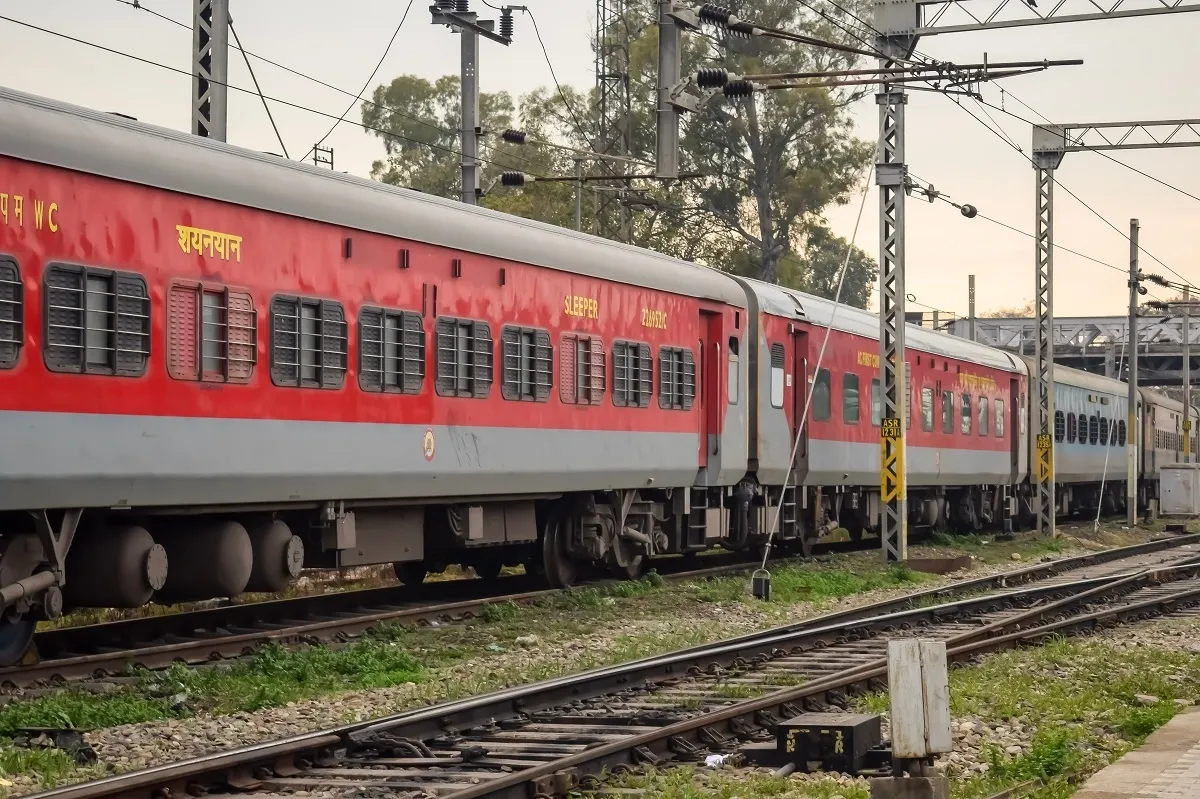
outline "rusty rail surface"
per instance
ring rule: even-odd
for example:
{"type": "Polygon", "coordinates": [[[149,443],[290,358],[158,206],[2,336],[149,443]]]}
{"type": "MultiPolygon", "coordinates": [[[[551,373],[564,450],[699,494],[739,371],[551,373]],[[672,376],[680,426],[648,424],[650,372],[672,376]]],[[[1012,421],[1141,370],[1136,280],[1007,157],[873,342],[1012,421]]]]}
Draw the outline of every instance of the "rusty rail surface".
{"type": "MultiPolygon", "coordinates": [[[[767,734],[773,724],[808,707],[845,706],[849,693],[880,685],[886,670],[885,651],[888,634],[915,629],[947,641],[952,659],[963,660],[985,652],[1162,613],[1200,602],[1200,558],[1189,552],[1185,562],[1173,566],[1151,556],[1170,547],[1134,547],[1065,560],[983,580],[964,581],[973,590],[1041,577],[1045,584],[942,604],[874,614],[856,620],[837,614],[717,644],[402,713],[388,717],[44,792],[41,799],[98,799],[259,792],[276,794],[299,789],[353,788],[392,791],[422,790],[459,799],[560,794],[602,770],[693,758],[706,752],[727,750],[739,741],[767,734]],[[774,688],[770,676],[805,679],[749,700],[722,699],[719,688],[732,683],[774,688]],[[1067,582],[1054,577],[1072,562],[1075,570],[1108,563],[1108,572],[1067,582]]],[[[1171,541],[1191,548],[1198,535],[1171,541]]],[[[928,597],[945,588],[919,594],[928,597]]]]}

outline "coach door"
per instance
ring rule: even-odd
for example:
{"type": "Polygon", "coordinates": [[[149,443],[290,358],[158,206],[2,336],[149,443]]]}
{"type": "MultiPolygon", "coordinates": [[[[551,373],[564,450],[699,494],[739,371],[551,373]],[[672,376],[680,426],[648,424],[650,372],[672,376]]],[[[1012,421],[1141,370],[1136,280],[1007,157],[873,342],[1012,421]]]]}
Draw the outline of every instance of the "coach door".
{"type": "Polygon", "coordinates": [[[793,368],[788,376],[790,385],[791,397],[792,438],[790,443],[795,448],[796,454],[794,464],[795,474],[792,482],[799,484],[807,472],[807,463],[809,428],[814,409],[809,408],[809,419],[805,422],[805,406],[810,390],[808,379],[808,333],[804,331],[793,331],[793,368]],[[797,435],[800,441],[797,446],[797,435]]]}
{"type": "Polygon", "coordinates": [[[1020,469],[1020,463],[1019,459],[1021,435],[1019,421],[1020,408],[1022,404],[1019,380],[1014,378],[1010,380],[1010,390],[1008,396],[1008,403],[1004,415],[1000,416],[1008,427],[1007,431],[1010,444],[1010,484],[1016,485],[1020,469]]]}
{"type": "Polygon", "coordinates": [[[719,455],[719,415],[722,409],[720,385],[721,368],[721,317],[716,313],[701,311],[701,326],[702,336],[699,342],[699,373],[696,377],[696,383],[699,388],[699,464],[702,469],[708,467],[710,456],[719,455]]]}

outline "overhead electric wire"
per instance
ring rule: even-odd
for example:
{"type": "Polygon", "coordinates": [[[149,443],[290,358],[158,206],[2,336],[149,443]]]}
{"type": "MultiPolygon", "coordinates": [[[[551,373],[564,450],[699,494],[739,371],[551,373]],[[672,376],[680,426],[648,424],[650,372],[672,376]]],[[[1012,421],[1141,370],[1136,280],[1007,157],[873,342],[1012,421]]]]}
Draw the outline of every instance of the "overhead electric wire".
{"type": "Polygon", "coordinates": [[[586,132],[587,128],[581,121],[574,108],[569,101],[558,78],[542,36],[535,16],[532,11],[524,8],[524,12],[528,15],[531,21],[539,44],[560,98],[575,124],[577,133],[584,142],[589,141],[586,132]]]}
{"type": "MultiPolygon", "coordinates": [[[[141,63],[191,77],[191,72],[67,34],[0,14],[0,20],[119,56],[141,63]]],[[[425,146],[462,157],[462,152],[453,148],[412,138],[395,132],[363,124],[364,129],[421,146],[425,146]]],[[[330,119],[338,119],[336,115],[315,109],[293,102],[268,95],[264,95],[266,99],[284,106],[310,113],[330,119]]],[[[255,91],[231,84],[210,80],[214,84],[223,85],[230,89],[248,94],[257,95],[255,91]]],[[[503,168],[504,165],[482,158],[477,158],[482,162],[503,168]]]]}
{"type": "Polygon", "coordinates": [[[262,90],[251,64],[249,58],[241,45],[240,38],[237,33],[231,18],[229,22],[230,31],[233,35],[238,49],[241,51],[251,78],[254,83],[256,90],[283,152],[284,157],[290,159],[287,149],[262,90]]]}
{"type": "MultiPolygon", "coordinates": [[[[1134,172],[1163,186],[1195,200],[1200,201],[1200,196],[1192,193],[1163,179],[1159,178],[1114,157],[1102,150],[1088,150],[1087,152],[1093,153],[1134,172]]],[[[1032,126],[1040,126],[1041,123],[1035,123],[1002,107],[997,106],[982,99],[976,99],[981,104],[999,111],[1032,126]]],[[[1010,96],[1032,111],[1045,121],[1045,117],[1022,101],[1010,92],[1005,92],[1010,96]]],[[[1054,124],[1047,121],[1046,124],[1054,124]]]]}
{"type": "MultiPolygon", "coordinates": [[[[365,88],[357,94],[295,69],[251,51],[241,48],[240,44],[236,47],[246,56],[257,59],[293,75],[352,98],[356,102],[360,101],[366,104],[429,128],[453,136],[459,136],[457,132],[420,118],[408,114],[392,106],[375,102],[362,96],[365,92],[365,88]]],[[[166,16],[147,7],[136,0],[115,0],[136,9],[146,11],[159,18],[190,31],[190,26],[166,16]]],[[[505,157],[528,164],[536,164],[530,157],[510,152],[505,157]]],[[[345,113],[338,118],[343,121],[353,107],[353,102],[345,113]]],[[[413,142],[417,141],[397,134],[390,135],[413,142]]],[[[311,148],[302,160],[306,160],[311,155],[315,148],[311,148]]],[[[336,124],[321,140],[318,144],[324,141],[336,126],[336,124]]],[[[376,75],[379,68],[377,64],[375,72],[376,75]]]]}
{"type": "Polygon", "coordinates": [[[384,61],[390,52],[399,33],[405,22],[413,4],[414,0],[409,0],[400,20],[393,32],[385,49],[372,72],[360,91],[344,112],[337,119],[324,136],[314,144],[302,160],[306,160],[309,154],[315,152],[317,146],[322,145],[340,124],[345,121],[346,117],[362,99],[362,95],[366,92],[375,78],[384,61]]]}

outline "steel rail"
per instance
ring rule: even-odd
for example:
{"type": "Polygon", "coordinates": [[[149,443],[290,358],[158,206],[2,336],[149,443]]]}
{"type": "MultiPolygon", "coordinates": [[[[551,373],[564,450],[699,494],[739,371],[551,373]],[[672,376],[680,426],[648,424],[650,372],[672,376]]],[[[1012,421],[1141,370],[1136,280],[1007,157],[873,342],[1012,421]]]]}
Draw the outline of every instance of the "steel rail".
{"type": "MultiPolygon", "coordinates": [[[[175,663],[196,664],[246,656],[267,642],[287,646],[339,642],[385,623],[406,624],[465,621],[481,613],[487,606],[507,602],[527,604],[562,593],[564,589],[535,588],[536,582],[527,576],[516,576],[490,580],[455,580],[415,586],[396,586],[327,593],[89,625],[58,628],[37,633],[34,643],[39,655],[33,662],[0,669],[0,686],[11,688],[108,676],[138,665],[151,670],[169,667],[175,663]]],[[[694,559],[672,558],[658,562],[661,577],[672,582],[745,572],[757,566],[759,561],[719,553],[694,559]],[[719,561],[719,565],[703,566],[707,560],[719,561]]],[[[821,545],[813,556],[856,549],[850,541],[821,545]]],[[[615,583],[611,578],[587,582],[590,587],[615,583]]],[[[792,554],[780,554],[780,563],[796,557],[792,554]]]]}
{"type": "MultiPolygon", "coordinates": [[[[886,658],[868,664],[854,667],[797,688],[787,688],[710,713],[595,748],[445,795],[445,799],[505,799],[528,796],[531,789],[538,794],[559,795],[578,785],[581,770],[591,775],[631,766],[656,765],[671,757],[672,749],[710,745],[714,740],[742,738],[746,728],[763,728],[763,714],[799,715],[799,703],[817,698],[834,705],[845,703],[841,692],[855,687],[860,692],[868,691],[872,680],[887,679],[886,658]]],[[[1130,616],[1142,617],[1149,608],[1173,609],[1181,603],[1200,603],[1200,583],[1167,597],[1101,610],[1073,618],[1057,619],[1042,625],[1007,633],[1003,631],[1070,605],[1077,605],[1113,587],[1106,585],[1009,619],[947,640],[947,657],[953,664],[1027,642],[1038,643],[1070,629],[1094,630],[1098,624],[1130,616]]],[[[1160,579],[1161,573],[1127,577],[1122,582],[1160,579]]],[[[1190,566],[1192,574],[1200,572],[1200,567],[1190,566]]]]}
{"type": "MultiPolygon", "coordinates": [[[[282,741],[246,747],[231,752],[166,765],[46,792],[39,796],[57,799],[77,799],[120,796],[140,797],[161,796],[163,791],[187,791],[193,783],[220,784],[241,788],[251,787],[270,771],[279,774],[297,773],[300,761],[309,764],[335,763],[335,750],[362,743],[379,734],[400,734],[418,739],[435,737],[449,729],[466,728],[559,705],[572,700],[602,695],[650,681],[682,676],[702,662],[745,663],[745,658],[777,652],[781,643],[797,644],[800,637],[814,649],[834,642],[951,618],[971,607],[996,607],[1027,597],[1051,598],[1062,595],[1067,597],[1018,616],[1017,620],[1044,615],[1067,604],[1090,601],[1102,595],[1128,589],[1167,571],[1156,567],[1152,572],[1092,578],[1071,583],[1034,588],[1023,595],[1004,594],[872,617],[858,622],[852,631],[845,621],[815,620],[814,629],[765,637],[753,643],[717,644],[700,653],[690,651],[497,692],[482,696],[398,714],[392,717],[294,737],[282,741]]],[[[1137,554],[1145,554],[1145,545],[1139,545],[1137,554]]],[[[1199,571],[1200,564],[1187,567],[1199,571]]],[[[842,675],[857,673],[855,668],[842,675]]]]}

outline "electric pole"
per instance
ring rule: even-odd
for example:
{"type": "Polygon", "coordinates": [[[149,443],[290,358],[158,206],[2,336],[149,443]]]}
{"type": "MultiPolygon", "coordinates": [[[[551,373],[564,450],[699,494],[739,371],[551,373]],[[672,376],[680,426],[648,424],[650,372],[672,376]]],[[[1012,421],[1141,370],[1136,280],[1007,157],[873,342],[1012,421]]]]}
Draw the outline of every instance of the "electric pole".
{"type": "Polygon", "coordinates": [[[193,135],[227,141],[228,86],[229,0],[193,0],[192,91],[191,131],[193,135]]]}
{"type": "Polygon", "coordinates": [[[1128,345],[1129,353],[1127,361],[1129,366],[1128,391],[1127,478],[1126,496],[1127,508],[1127,525],[1131,530],[1136,526],[1137,516],[1138,482],[1137,465],[1137,415],[1138,360],[1137,315],[1138,294],[1145,291],[1140,285],[1140,274],[1138,268],[1138,255],[1139,223],[1137,219],[1130,219],[1130,243],[1128,345]]]}
{"type": "Polygon", "coordinates": [[[618,156],[618,158],[600,160],[600,167],[607,172],[615,173],[609,190],[600,193],[597,198],[597,228],[601,236],[625,242],[630,238],[629,213],[624,202],[629,183],[620,177],[627,163],[621,157],[630,155],[631,100],[629,68],[630,58],[630,39],[625,0],[596,0],[595,61],[595,75],[597,99],[596,134],[594,150],[597,154],[618,156]]]}
{"type": "Polygon", "coordinates": [[[968,318],[968,326],[970,339],[972,342],[976,341],[976,299],[975,276],[972,274],[968,276],[968,290],[969,294],[968,301],[968,307],[969,311],[968,318]]]}
{"type": "Polygon", "coordinates": [[[1192,427],[1190,397],[1190,286],[1185,286],[1183,290],[1183,369],[1182,373],[1184,409],[1183,413],[1184,447],[1184,463],[1191,463],[1192,440],[1191,431],[1192,427]]]}
{"type": "Polygon", "coordinates": [[[479,140],[482,133],[479,116],[479,40],[481,36],[506,45],[512,41],[512,7],[503,7],[500,34],[494,33],[495,20],[480,20],[475,12],[470,11],[470,0],[438,0],[431,8],[432,24],[446,25],[461,36],[460,45],[461,52],[460,75],[461,100],[460,115],[461,189],[460,198],[465,204],[477,205],[481,190],[481,171],[479,157],[479,140]]]}

